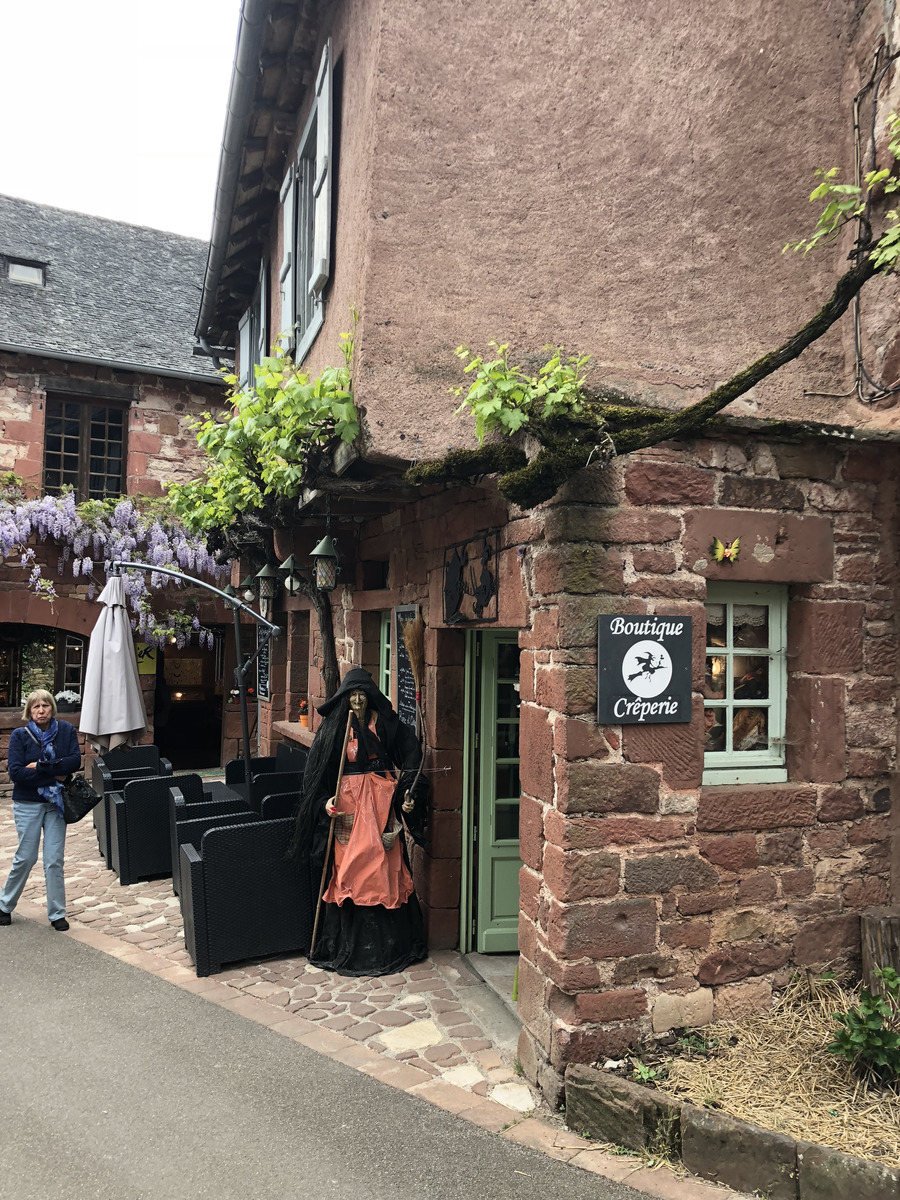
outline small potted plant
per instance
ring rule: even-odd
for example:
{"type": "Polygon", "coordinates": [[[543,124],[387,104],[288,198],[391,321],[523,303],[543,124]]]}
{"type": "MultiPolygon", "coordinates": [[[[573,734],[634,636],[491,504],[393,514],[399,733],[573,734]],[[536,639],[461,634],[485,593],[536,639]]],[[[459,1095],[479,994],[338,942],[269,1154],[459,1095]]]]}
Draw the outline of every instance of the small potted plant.
{"type": "Polygon", "coordinates": [[[66,689],[55,694],[55,698],[57,703],[57,708],[59,712],[73,712],[79,710],[81,703],[81,698],[80,694],[70,689],[66,689]]]}
{"type": "Polygon", "coordinates": [[[298,720],[302,727],[308,727],[309,723],[308,700],[302,699],[299,704],[298,720]]]}

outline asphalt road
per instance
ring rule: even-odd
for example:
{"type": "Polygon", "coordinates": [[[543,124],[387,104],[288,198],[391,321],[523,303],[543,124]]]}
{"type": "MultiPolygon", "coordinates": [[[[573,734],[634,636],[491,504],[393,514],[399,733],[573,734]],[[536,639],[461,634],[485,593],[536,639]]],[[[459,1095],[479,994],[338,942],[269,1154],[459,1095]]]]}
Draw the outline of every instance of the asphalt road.
{"type": "Polygon", "coordinates": [[[598,1200],[640,1200],[640,1193],[518,1146],[127,965],[88,948],[38,923],[15,918],[11,927],[0,929],[0,1199],[5,1200],[253,1200],[268,1193],[282,1200],[598,1200]]]}

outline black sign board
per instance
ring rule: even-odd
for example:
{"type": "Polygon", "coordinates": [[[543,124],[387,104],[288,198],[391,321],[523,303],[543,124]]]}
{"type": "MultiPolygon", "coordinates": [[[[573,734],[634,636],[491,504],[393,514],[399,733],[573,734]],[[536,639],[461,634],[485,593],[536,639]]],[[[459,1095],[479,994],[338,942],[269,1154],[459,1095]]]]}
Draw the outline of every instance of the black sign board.
{"type": "Polygon", "coordinates": [[[598,701],[597,718],[599,724],[685,723],[691,720],[692,644],[692,618],[683,616],[616,616],[600,615],[598,619],[598,701]]]}
{"type": "Polygon", "coordinates": [[[403,626],[406,622],[414,619],[417,613],[416,605],[395,608],[395,637],[397,673],[397,691],[396,710],[401,720],[414,729],[416,728],[416,718],[415,683],[409,658],[403,636],[403,626]]]}
{"type": "Polygon", "coordinates": [[[271,700],[270,689],[270,641],[267,630],[257,623],[257,643],[259,650],[257,661],[257,695],[259,699],[267,701],[271,700]]]}

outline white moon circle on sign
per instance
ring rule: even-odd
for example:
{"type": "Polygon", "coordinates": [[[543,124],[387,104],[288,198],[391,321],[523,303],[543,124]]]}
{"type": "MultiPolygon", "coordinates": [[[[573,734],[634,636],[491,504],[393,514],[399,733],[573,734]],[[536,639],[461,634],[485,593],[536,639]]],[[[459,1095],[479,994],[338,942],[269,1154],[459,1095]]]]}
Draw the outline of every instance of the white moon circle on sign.
{"type": "Polygon", "coordinates": [[[626,687],[636,696],[643,698],[655,697],[667,689],[671,681],[673,668],[671,657],[663,645],[653,640],[642,640],[631,646],[626,652],[623,658],[622,673],[626,687]]]}

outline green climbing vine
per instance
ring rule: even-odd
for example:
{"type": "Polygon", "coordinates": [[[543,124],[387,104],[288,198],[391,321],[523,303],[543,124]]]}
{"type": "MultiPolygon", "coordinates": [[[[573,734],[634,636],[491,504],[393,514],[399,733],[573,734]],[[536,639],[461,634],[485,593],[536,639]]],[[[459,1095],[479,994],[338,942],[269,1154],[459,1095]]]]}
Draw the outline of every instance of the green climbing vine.
{"type": "Polygon", "coordinates": [[[184,484],[169,484],[168,495],[173,509],[187,527],[197,532],[227,531],[242,517],[255,515],[265,522],[277,521],[278,509],[299,495],[336,442],[353,442],[359,435],[358,417],[352,393],[351,374],[356,314],[352,331],[340,335],[344,365],[328,368],[314,379],[298,368],[290,356],[277,348],[256,367],[253,385],[242,390],[233,374],[223,377],[232,389],[228,399],[232,411],[220,419],[207,413],[193,426],[199,444],[209,459],[203,478],[184,484]]]}
{"type": "MultiPolygon", "coordinates": [[[[581,415],[585,406],[585,371],[590,361],[590,355],[575,357],[566,355],[562,348],[545,347],[552,356],[531,375],[523,367],[509,363],[509,346],[492,341],[489,345],[496,355],[491,361],[475,354],[464,344],[454,352],[465,363],[464,372],[474,377],[457,412],[469,409],[475,418],[477,439],[483,443],[487,435],[496,430],[506,434],[515,433],[535,416],[547,420],[557,417],[581,415]]],[[[463,396],[464,387],[451,388],[451,394],[463,396]]]]}

